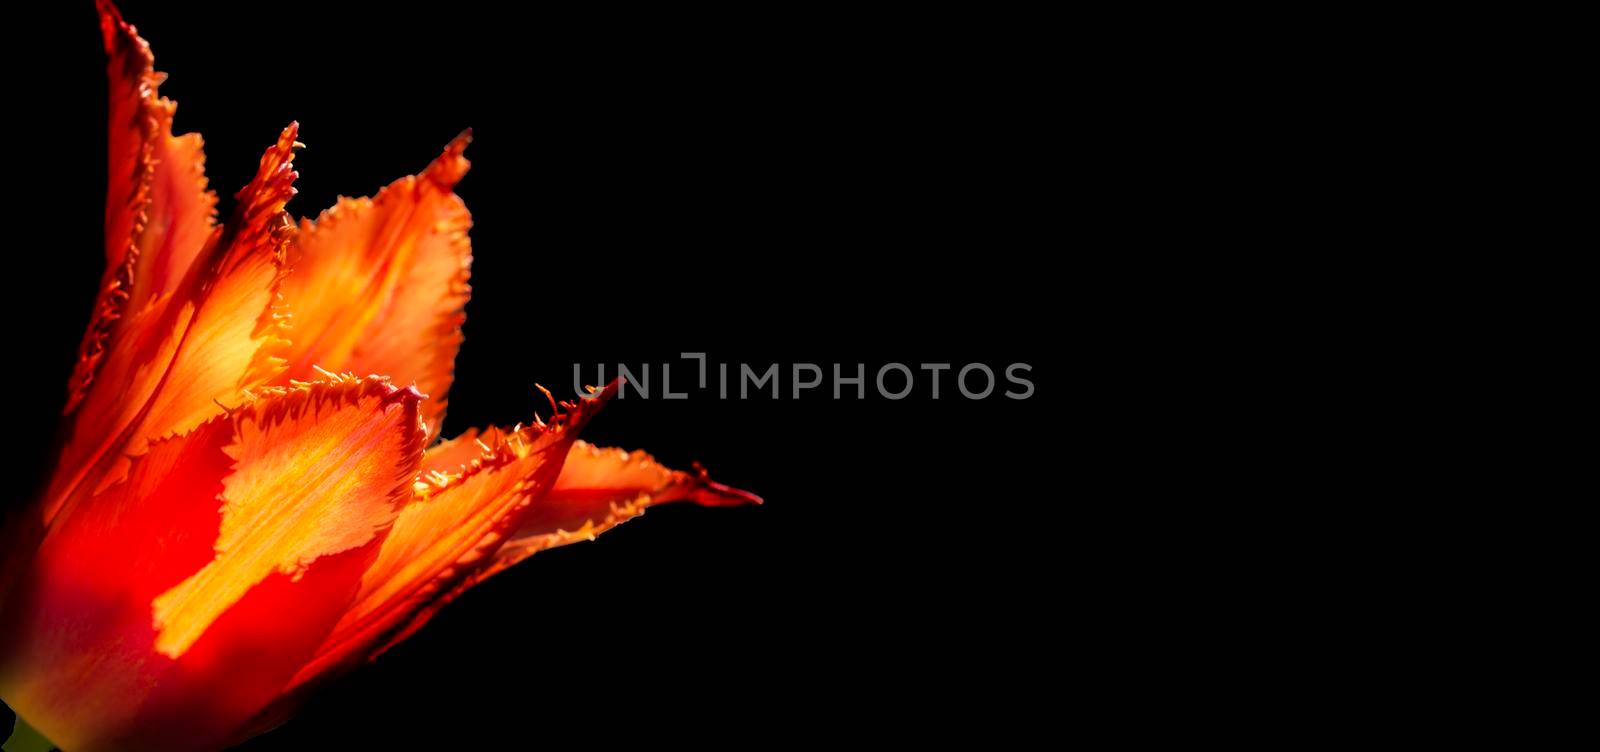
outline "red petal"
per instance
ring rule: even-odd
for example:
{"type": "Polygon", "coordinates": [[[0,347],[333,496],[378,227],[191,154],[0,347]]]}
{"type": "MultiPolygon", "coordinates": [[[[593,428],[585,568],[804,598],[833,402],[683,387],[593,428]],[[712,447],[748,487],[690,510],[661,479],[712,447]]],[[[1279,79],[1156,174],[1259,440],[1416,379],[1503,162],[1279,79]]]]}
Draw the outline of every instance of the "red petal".
{"type": "Polygon", "coordinates": [[[109,59],[107,69],[109,87],[108,168],[108,192],[105,223],[106,263],[109,268],[120,264],[127,255],[145,201],[150,163],[149,146],[157,88],[162,78],[153,71],[154,59],[148,45],[122,17],[108,0],[97,0],[105,51],[109,59]]]}
{"type": "Polygon", "coordinates": [[[270,701],[342,617],[402,500],[408,500],[422,453],[417,394],[372,378],[269,391],[262,397],[181,437],[155,441],[145,455],[131,462],[126,481],[83,501],[53,527],[31,562],[0,631],[0,692],[25,717],[66,748],[215,747],[270,701]]]}

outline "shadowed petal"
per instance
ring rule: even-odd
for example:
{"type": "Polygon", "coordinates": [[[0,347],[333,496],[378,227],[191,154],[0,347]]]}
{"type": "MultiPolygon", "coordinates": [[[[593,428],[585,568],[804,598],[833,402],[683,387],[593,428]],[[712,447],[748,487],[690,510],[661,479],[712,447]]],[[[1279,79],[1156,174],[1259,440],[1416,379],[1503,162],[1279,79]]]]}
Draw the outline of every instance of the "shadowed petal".
{"type": "Polygon", "coordinates": [[[430,398],[422,410],[432,436],[438,435],[465,317],[472,250],[467,235],[471,222],[467,208],[452,190],[470,166],[463,153],[471,134],[462,134],[419,176],[402,178],[380,191],[375,198],[342,199],[314,222],[304,221],[289,255],[291,271],[282,288],[292,325],[288,378],[315,378],[315,368],[386,375],[401,385],[413,383],[430,398]]]}

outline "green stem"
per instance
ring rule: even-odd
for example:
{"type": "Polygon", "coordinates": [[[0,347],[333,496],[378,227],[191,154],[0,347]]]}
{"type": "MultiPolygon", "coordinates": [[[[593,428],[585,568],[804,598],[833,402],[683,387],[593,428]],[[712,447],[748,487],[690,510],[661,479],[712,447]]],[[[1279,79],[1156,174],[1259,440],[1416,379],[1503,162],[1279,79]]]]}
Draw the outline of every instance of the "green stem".
{"type": "Polygon", "coordinates": [[[49,752],[56,749],[55,745],[25,721],[19,714],[15,723],[15,728],[10,737],[0,748],[7,752],[49,752]]]}

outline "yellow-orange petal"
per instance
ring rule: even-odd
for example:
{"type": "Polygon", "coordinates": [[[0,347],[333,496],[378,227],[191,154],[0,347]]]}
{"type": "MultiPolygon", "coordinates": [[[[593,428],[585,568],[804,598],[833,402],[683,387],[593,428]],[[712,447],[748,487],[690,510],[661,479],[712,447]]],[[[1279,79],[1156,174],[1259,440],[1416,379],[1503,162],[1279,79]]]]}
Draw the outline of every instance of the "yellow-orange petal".
{"type": "Polygon", "coordinates": [[[239,201],[225,226],[211,237],[175,291],[119,323],[116,346],[107,352],[95,384],[69,420],[67,435],[45,496],[43,517],[48,522],[80,488],[92,493],[122,479],[129,456],[143,453],[151,440],[191,429],[244,399],[248,391],[270,382],[283,367],[276,353],[282,345],[277,288],[284,270],[283,248],[292,229],[282,208],[293,193],[292,157],[298,126],[291,124],[262,158],[256,178],[238,194],[239,201]]]}
{"type": "Polygon", "coordinates": [[[47,735],[70,749],[115,749],[159,743],[160,748],[216,748],[273,699],[345,612],[388,527],[409,495],[421,457],[420,395],[380,380],[339,377],[332,382],[266,389],[260,397],[181,436],[155,441],[144,456],[132,460],[126,481],[83,501],[53,527],[30,561],[0,631],[0,694],[47,735]]]}
{"type": "Polygon", "coordinates": [[[214,560],[153,601],[157,651],[172,658],[180,657],[224,610],[275,571],[297,580],[315,560],[378,542],[407,500],[421,459],[421,432],[418,423],[419,394],[412,388],[397,391],[384,380],[370,378],[294,389],[242,408],[235,420],[236,438],[226,450],[236,468],[223,482],[223,509],[214,560]]]}
{"type": "Polygon", "coordinates": [[[109,95],[108,184],[105,233],[107,262],[99,293],[69,384],[65,414],[70,414],[84,398],[105,355],[119,337],[120,322],[175,290],[214,230],[215,195],[207,189],[201,140],[197,133],[174,137],[171,130],[176,104],[156,93],[165,75],[155,72],[150,48],[107,0],[99,0],[98,6],[108,62],[109,95]]]}
{"type": "Polygon", "coordinates": [[[414,384],[430,398],[423,410],[432,437],[439,433],[470,292],[470,216],[463,202],[451,191],[470,166],[463,154],[471,135],[464,132],[420,175],[401,178],[370,199],[342,199],[314,222],[304,221],[289,254],[291,271],[282,289],[292,321],[286,378],[314,378],[315,368],[390,376],[397,384],[414,384]]]}
{"type": "Polygon", "coordinates": [[[481,456],[485,446],[479,441],[480,432],[475,428],[470,428],[453,438],[448,439],[428,448],[423,461],[423,472],[436,471],[446,472],[453,471],[460,467],[481,456]]]}
{"type": "Polygon", "coordinates": [[[374,656],[421,626],[440,604],[437,599],[453,592],[480,568],[489,564],[497,547],[518,529],[529,507],[553,487],[565,456],[583,425],[615,392],[614,384],[595,398],[576,404],[564,403],[550,424],[537,423],[507,431],[487,430],[479,440],[488,439],[479,455],[452,474],[424,473],[417,482],[413,500],[401,512],[372,567],[364,574],[360,591],[350,609],[310,664],[292,682],[296,687],[374,656]]]}

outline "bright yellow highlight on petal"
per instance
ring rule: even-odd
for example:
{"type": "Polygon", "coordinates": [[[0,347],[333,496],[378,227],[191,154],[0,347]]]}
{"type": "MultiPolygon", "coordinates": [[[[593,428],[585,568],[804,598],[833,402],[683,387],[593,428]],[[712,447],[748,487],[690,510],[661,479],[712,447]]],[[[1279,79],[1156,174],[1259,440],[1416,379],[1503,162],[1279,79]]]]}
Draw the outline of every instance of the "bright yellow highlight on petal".
{"type": "Polygon", "coordinates": [[[318,558],[354,549],[374,541],[394,520],[401,502],[408,499],[422,449],[417,409],[419,397],[414,390],[396,390],[380,379],[344,379],[333,385],[315,384],[277,392],[236,412],[236,439],[225,451],[234,461],[234,472],[224,480],[221,528],[215,547],[217,558],[179,585],[157,597],[153,604],[157,651],[173,659],[184,654],[222,613],[274,571],[298,578],[318,558]]]}

